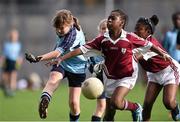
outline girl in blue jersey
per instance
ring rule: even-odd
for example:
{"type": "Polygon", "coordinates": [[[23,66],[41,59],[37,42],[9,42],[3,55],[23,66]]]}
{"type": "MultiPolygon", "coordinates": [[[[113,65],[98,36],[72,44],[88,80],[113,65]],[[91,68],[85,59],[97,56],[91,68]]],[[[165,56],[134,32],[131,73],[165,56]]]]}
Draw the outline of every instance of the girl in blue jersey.
{"type": "MultiPolygon", "coordinates": [[[[57,88],[62,79],[66,77],[68,78],[69,88],[69,102],[70,112],[69,117],[70,115],[70,121],[76,121],[79,119],[80,113],[80,103],[81,85],[83,81],[84,81],[86,76],[85,74],[86,62],[85,58],[81,55],[79,55],[63,62],[58,66],[53,64],[50,74],[49,78],[46,85],[45,86],[42,93],[41,98],[39,105],[39,114],[42,119],[46,118],[47,116],[47,111],[48,105],[51,100],[51,95],[52,97],[53,93],[57,88]]],[[[31,62],[36,62],[49,60],[57,57],[61,55],[62,56],[67,53],[74,50],[84,44],[85,44],[85,38],[83,33],[78,23],[78,21],[72,14],[69,10],[63,10],[65,9],[58,11],[53,20],[53,25],[55,29],[57,36],[57,44],[54,50],[48,53],[38,56],[33,59],[28,58],[28,55],[26,55],[26,59],[31,62]]]]}
{"type": "Polygon", "coordinates": [[[166,33],[163,40],[163,46],[172,57],[173,58],[180,63],[180,51],[177,47],[177,42],[176,37],[177,39],[178,30],[180,30],[180,11],[176,11],[178,12],[173,13],[172,17],[173,27],[174,25],[173,29],[170,30],[166,32],[166,33]]]}
{"type": "Polygon", "coordinates": [[[21,55],[21,48],[22,48],[21,44],[19,40],[19,34],[18,30],[14,29],[12,29],[8,34],[8,40],[4,43],[3,48],[3,52],[2,59],[3,63],[2,72],[2,79],[4,87],[4,92],[6,96],[14,96],[15,94],[17,78],[18,72],[17,74],[17,69],[18,71],[20,65],[21,65],[23,61],[21,55]]]}

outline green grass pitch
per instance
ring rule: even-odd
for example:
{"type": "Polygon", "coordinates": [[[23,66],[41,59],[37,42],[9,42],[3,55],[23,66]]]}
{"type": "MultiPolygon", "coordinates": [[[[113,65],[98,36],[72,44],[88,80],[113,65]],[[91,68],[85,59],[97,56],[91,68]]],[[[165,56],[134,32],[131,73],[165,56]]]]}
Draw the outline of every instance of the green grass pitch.
{"type": "MultiPolygon", "coordinates": [[[[41,90],[37,91],[31,91],[27,90],[23,91],[17,91],[16,96],[12,98],[8,98],[4,96],[2,90],[0,90],[0,121],[40,121],[41,119],[39,118],[38,111],[38,105],[39,99],[41,92],[41,90]]],[[[48,109],[48,115],[47,119],[44,120],[47,121],[68,121],[69,119],[68,97],[68,89],[67,84],[61,84],[57,91],[55,93],[53,97],[50,105],[48,109]]],[[[165,108],[162,103],[162,91],[155,103],[152,112],[152,120],[163,121],[171,121],[171,118],[169,117],[169,113],[165,108]]],[[[91,116],[95,108],[96,104],[96,100],[89,100],[87,99],[83,96],[81,96],[81,113],[80,120],[83,121],[90,121],[91,116]]],[[[126,98],[129,100],[138,102],[142,104],[143,102],[145,92],[145,88],[140,84],[136,84],[134,88],[126,98]]],[[[127,111],[120,111],[118,110],[115,117],[115,120],[119,121],[132,120],[131,117],[131,113],[127,111]]],[[[178,93],[177,98],[180,104],[180,93],[178,93]]]]}

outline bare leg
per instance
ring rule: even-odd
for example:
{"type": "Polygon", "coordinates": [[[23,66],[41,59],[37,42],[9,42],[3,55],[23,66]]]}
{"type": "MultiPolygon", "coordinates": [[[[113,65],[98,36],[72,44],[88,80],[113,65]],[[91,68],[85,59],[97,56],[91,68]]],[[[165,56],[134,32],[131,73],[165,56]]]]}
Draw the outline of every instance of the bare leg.
{"type": "Polygon", "coordinates": [[[76,115],[80,114],[80,101],[81,87],[69,87],[69,100],[70,112],[72,115],[76,115]]]}
{"type": "Polygon", "coordinates": [[[174,84],[171,84],[164,86],[163,95],[163,102],[165,106],[168,110],[173,110],[177,105],[176,98],[178,87],[179,86],[174,84]]]}
{"type": "Polygon", "coordinates": [[[16,90],[17,80],[17,71],[12,71],[10,74],[10,88],[13,92],[14,91],[16,90]]]}
{"type": "Polygon", "coordinates": [[[105,98],[103,99],[97,99],[97,103],[96,110],[94,114],[96,116],[101,118],[104,113],[106,106],[106,99],[105,98]]]}
{"type": "Polygon", "coordinates": [[[129,93],[130,89],[129,89],[125,87],[120,86],[116,88],[111,98],[111,105],[115,108],[120,110],[124,110],[125,108],[125,101],[127,100],[124,99],[127,94],[129,93]]]}
{"type": "Polygon", "coordinates": [[[149,81],[147,88],[144,101],[143,108],[143,121],[148,121],[150,120],[152,107],[156,99],[162,88],[162,86],[156,83],[150,82],[149,81]]]}
{"type": "Polygon", "coordinates": [[[2,76],[3,82],[2,80],[3,84],[3,88],[5,96],[11,96],[9,97],[14,96],[12,93],[12,92],[10,84],[11,76],[11,72],[3,72],[2,76]]]}
{"type": "Polygon", "coordinates": [[[5,88],[8,88],[9,84],[8,77],[8,72],[2,72],[2,83],[5,88]]]}
{"type": "Polygon", "coordinates": [[[128,110],[132,112],[132,117],[133,121],[141,121],[142,119],[142,108],[140,104],[129,101],[125,99],[125,98],[129,92],[130,90],[131,89],[122,86],[118,86],[120,87],[117,87],[113,93],[111,100],[111,104],[114,109],[124,110],[128,110]]]}
{"type": "Polygon", "coordinates": [[[57,88],[59,85],[60,81],[63,77],[63,76],[60,72],[52,71],[50,74],[49,78],[44,89],[43,90],[41,97],[41,100],[39,104],[39,114],[40,118],[45,119],[47,116],[47,111],[48,105],[51,99],[51,95],[52,96],[54,92],[57,88]]]}
{"type": "Polygon", "coordinates": [[[110,98],[106,98],[106,105],[105,114],[103,120],[104,121],[114,121],[114,118],[116,111],[111,105],[110,98]]]}
{"type": "Polygon", "coordinates": [[[62,81],[63,77],[63,76],[60,72],[52,71],[50,74],[49,78],[43,90],[43,92],[47,92],[48,93],[52,96],[53,92],[56,90],[59,85],[61,79],[62,81]]]}
{"type": "Polygon", "coordinates": [[[170,110],[171,110],[171,115],[174,121],[176,121],[180,119],[180,117],[179,115],[180,115],[180,112],[178,104],[176,100],[176,97],[178,89],[178,85],[174,84],[170,84],[165,86],[164,85],[163,98],[163,102],[167,109],[170,110]],[[179,117],[176,117],[178,116],[179,116],[179,117]]]}

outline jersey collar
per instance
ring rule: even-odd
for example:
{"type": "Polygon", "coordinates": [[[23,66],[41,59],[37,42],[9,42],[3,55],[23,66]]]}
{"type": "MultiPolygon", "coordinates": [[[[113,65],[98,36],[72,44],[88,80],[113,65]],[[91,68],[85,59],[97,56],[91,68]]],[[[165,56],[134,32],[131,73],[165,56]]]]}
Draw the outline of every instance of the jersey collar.
{"type": "Polygon", "coordinates": [[[109,39],[111,43],[112,42],[114,44],[115,44],[121,39],[122,39],[126,38],[127,32],[122,29],[122,31],[120,37],[114,41],[110,38],[109,33],[109,32],[108,30],[105,34],[104,32],[104,37],[109,39]]]}

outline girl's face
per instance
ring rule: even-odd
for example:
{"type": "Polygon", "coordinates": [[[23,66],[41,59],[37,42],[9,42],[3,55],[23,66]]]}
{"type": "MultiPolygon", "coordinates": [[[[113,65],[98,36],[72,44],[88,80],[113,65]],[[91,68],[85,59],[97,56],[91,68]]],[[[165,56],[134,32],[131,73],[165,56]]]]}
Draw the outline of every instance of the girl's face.
{"type": "Polygon", "coordinates": [[[175,26],[176,24],[177,29],[180,29],[180,15],[177,15],[177,17],[175,21],[175,26]]]}
{"type": "Polygon", "coordinates": [[[101,34],[105,34],[103,33],[107,32],[107,23],[104,23],[100,25],[99,32],[101,34]]]}
{"type": "Polygon", "coordinates": [[[57,28],[56,27],[56,32],[58,36],[63,36],[67,34],[70,30],[71,29],[71,25],[69,24],[63,24],[63,25],[57,28]]]}
{"type": "Polygon", "coordinates": [[[137,23],[135,27],[135,33],[142,38],[146,39],[150,34],[149,30],[146,28],[146,26],[140,23],[137,23]]]}
{"type": "Polygon", "coordinates": [[[124,25],[124,22],[121,18],[117,12],[112,12],[108,18],[107,25],[109,31],[121,30],[124,25]]]}
{"type": "Polygon", "coordinates": [[[19,37],[19,35],[18,31],[14,30],[13,30],[9,33],[9,37],[12,42],[14,42],[18,41],[19,37]]]}

